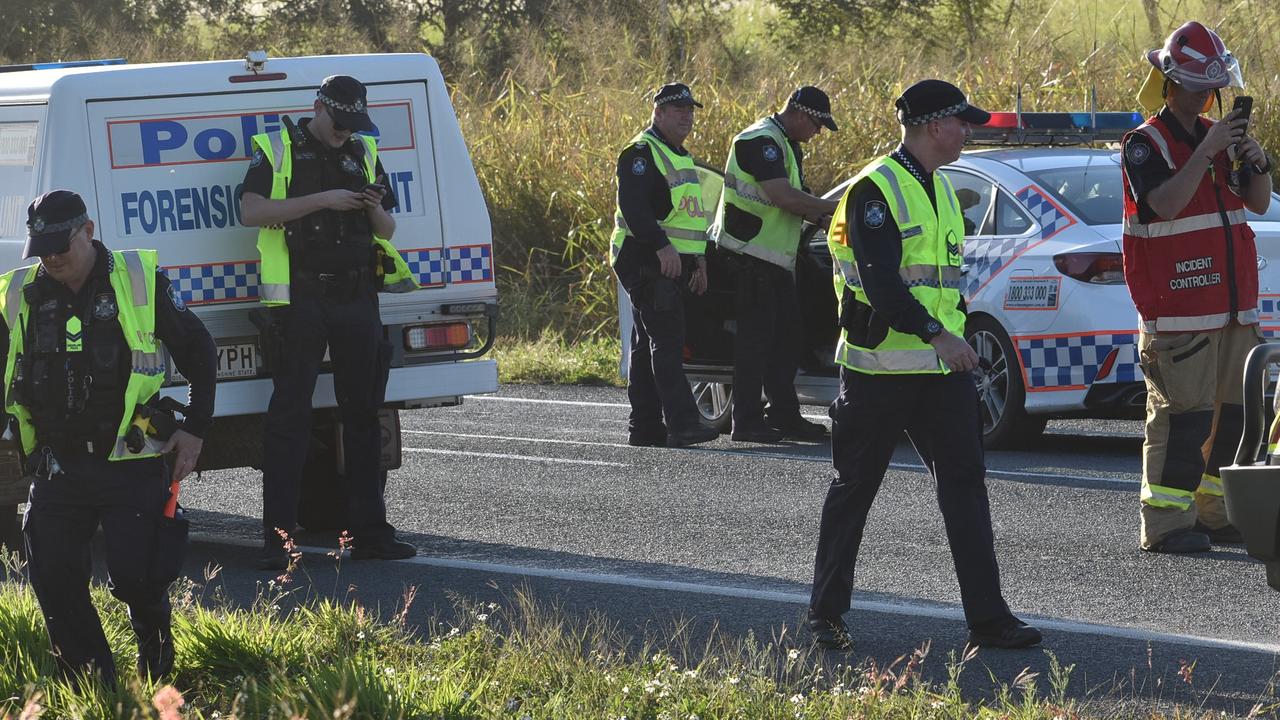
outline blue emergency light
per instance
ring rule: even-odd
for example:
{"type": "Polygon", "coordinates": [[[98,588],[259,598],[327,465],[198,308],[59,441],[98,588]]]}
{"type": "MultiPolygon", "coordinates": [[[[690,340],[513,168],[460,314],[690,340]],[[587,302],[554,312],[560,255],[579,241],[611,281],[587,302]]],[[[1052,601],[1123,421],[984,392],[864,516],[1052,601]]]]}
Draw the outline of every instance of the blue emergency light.
{"type": "Polygon", "coordinates": [[[1119,142],[1127,132],[1139,126],[1144,120],[1143,114],[1136,112],[1015,112],[993,112],[990,122],[981,126],[973,126],[969,144],[980,145],[1071,145],[1093,143],[1119,142]]]}

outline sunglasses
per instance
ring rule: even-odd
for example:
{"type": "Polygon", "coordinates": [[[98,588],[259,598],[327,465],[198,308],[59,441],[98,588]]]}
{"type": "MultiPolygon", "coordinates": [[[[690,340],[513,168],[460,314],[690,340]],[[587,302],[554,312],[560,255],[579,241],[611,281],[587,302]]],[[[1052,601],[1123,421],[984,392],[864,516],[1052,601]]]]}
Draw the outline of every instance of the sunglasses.
{"type": "Polygon", "coordinates": [[[326,108],[326,112],[332,120],[332,126],[335,131],[342,132],[353,131],[353,128],[350,128],[341,123],[331,109],[326,108]]]}

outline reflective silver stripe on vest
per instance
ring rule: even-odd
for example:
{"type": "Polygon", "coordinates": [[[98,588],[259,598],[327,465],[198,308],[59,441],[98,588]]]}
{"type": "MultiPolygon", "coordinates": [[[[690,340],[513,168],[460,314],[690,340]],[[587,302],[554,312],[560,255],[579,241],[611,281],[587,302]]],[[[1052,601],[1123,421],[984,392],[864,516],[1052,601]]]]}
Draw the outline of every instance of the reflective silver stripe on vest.
{"type": "Polygon", "coordinates": [[[27,266],[14,272],[8,289],[6,293],[5,319],[10,332],[14,331],[18,326],[19,320],[19,314],[22,298],[23,290],[34,266],[27,266]]]}
{"type": "Polygon", "coordinates": [[[268,138],[272,155],[272,165],[274,173],[281,173],[284,159],[285,147],[279,133],[268,133],[268,138]]]}
{"type": "Polygon", "coordinates": [[[661,173],[666,181],[669,189],[673,189],[686,184],[700,184],[700,180],[695,169],[684,169],[678,170],[662,150],[655,151],[651,148],[651,154],[657,158],[661,173]]]}
{"type": "Polygon", "coordinates": [[[1153,126],[1149,124],[1144,124],[1137,129],[1149,137],[1156,146],[1169,168],[1174,168],[1171,152],[1162,134],[1153,126]]]}
{"type": "Polygon", "coordinates": [[[150,376],[156,376],[164,373],[166,369],[161,352],[146,352],[135,350],[131,352],[132,370],[135,373],[150,376]]]}
{"type": "MultiPolygon", "coordinates": [[[[1204,214],[1144,224],[1136,222],[1138,216],[1132,215],[1125,218],[1123,232],[1134,237],[1153,238],[1170,236],[1222,227],[1222,217],[1220,213],[1214,212],[1204,214]]],[[[1232,226],[1245,224],[1247,214],[1243,208],[1226,212],[1227,220],[1232,226]]]]}
{"type": "Polygon", "coordinates": [[[835,265],[837,271],[842,277],[846,285],[854,287],[861,287],[860,276],[855,264],[844,260],[838,260],[835,265]]]}
{"type": "Polygon", "coordinates": [[[121,254],[124,260],[130,281],[134,307],[145,307],[148,303],[146,280],[144,269],[140,255],[134,251],[122,251],[121,254]]]}
{"type": "Polygon", "coordinates": [[[940,284],[938,276],[938,266],[923,264],[907,266],[900,269],[900,275],[908,287],[918,287],[923,286],[937,288],[960,290],[963,271],[960,267],[946,266],[942,267],[942,278],[940,284]]]}
{"type": "MultiPolygon", "coordinates": [[[[661,228],[669,238],[699,242],[707,242],[707,235],[705,231],[701,231],[683,228],[670,228],[659,223],[661,228]]],[[[631,233],[625,218],[619,214],[615,216],[615,226],[629,235],[635,236],[631,233]]]]}
{"type": "Polygon", "coordinates": [[[897,204],[897,212],[895,216],[899,227],[911,224],[911,218],[907,203],[903,195],[896,174],[886,165],[882,164],[876,168],[875,172],[881,175],[888,183],[893,196],[891,200],[897,204]]]}
{"type": "Polygon", "coordinates": [[[731,173],[727,173],[724,177],[724,187],[733,189],[737,194],[745,199],[770,207],[775,207],[777,206],[761,194],[756,192],[756,186],[744,180],[740,181],[736,176],[731,173]]]}
{"type": "Polygon", "coordinates": [[[912,350],[897,350],[875,351],[856,347],[842,340],[837,353],[838,361],[852,368],[859,368],[873,372],[939,372],[941,369],[937,353],[932,349],[912,350]]]}
{"type": "Polygon", "coordinates": [[[260,299],[266,302],[279,302],[288,303],[290,299],[289,288],[289,284],[259,284],[260,299]]]}
{"type": "Polygon", "coordinates": [[[749,242],[744,243],[723,233],[719,237],[718,242],[719,246],[734,252],[749,255],[789,270],[794,269],[795,257],[767,249],[758,244],[749,242]]]}
{"type": "Polygon", "coordinates": [[[381,288],[381,292],[400,293],[415,291],[419,289],[415,281],[411,279],[405,279],[388,285],[385,285],[381,288]]]}
{"type": "MultiPolygon", "coordinates": [[[[1231,317],[1229,313],[1219,313],[1201,316],[1168,316],[1159,318],[1153,321],[1145,320],[1141,324],[1143,331],[1148,333],[1165,332],[1179,332],[1209,330],[1215,330],[1223,327],[1227,324],[1231,317]]],[[[1256,311],[1252,311],[1254,315],[1256,319],[1256,311]]]]}

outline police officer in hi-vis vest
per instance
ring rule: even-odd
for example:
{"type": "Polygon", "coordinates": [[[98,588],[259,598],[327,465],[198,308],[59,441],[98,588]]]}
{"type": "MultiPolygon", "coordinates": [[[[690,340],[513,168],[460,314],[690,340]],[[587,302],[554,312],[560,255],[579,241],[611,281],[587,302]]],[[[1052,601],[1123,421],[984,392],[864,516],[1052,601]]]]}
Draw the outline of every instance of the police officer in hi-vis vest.
{"type": "Polygon", "coordinates": [[[631,303],[634,322],[630,345],[628,394],[630,403],[629,443],[634,446],[687,446],[716,439],[718,432],[702,423],[682,368],[685,333],[683,291],[702,294],[708,285],[705,258],[708,209],[703,206],[701,187],[692,156],[682,145],[692,130],[695,108],[702,108],[683,83],[669,83],[657,89],[651,125],[633,139],[620,154],[617,166],[617,208],[610,250],[611,264],[631,303]]]}
{"type": "Polygon", "coordinates": [[[776,442],[784,438],[818,441],[827,435],[825,426],[802,419],[794,383],[801,351],[801,320],[794,273],[803,220],[817,221],[834,211],[836,202],[811,195],[804,180],[802,143],[810,141],[825,128],[837,131],[827,94],[814,86],[797,88],[781,111],[758,120],[735,137],[726,164],[723,193],[711,231],[712,240],[733,260],[736,320],[733,381],[732,440],[754,442],[776,442]],[[769,402],[767,422],[761,400],[762,390],[769,402]]]}
{"type": "Polygon", "coordinates": [[[353,133],[374,129],[368,114],[365,86],[350,76],[330,76],[319,88],[312,118],[301,119],[296,129],[257,135],[241,198],[244,225],[259,226],[258,247],[261,259],[259,292],[278,335],[274,357],[269,356],[274,389],[266,418],[263,470],[264,553],[261,568],[280,571],[288,565],[280,534],[295,532],[302,471],[308,453],[312,426],[312,397],[321,364],[328,347],[341,421],[348,528],[353,538],[353,559],[400,559],[416,555],[415,546],[398,540],[386,517],[380,466],[381,439],[378,413],[383,401],[391,350],[380,319],[378,292],[403,292],[418,289],[410,270],[390,241],[397,225],[388,211],[396,207],[372,137],[353,133]]]}
{"type": "Polygon", "coordinates": [[[1241,533],[1228,522],[1219,467],[1231,463],[1243,428],[1242,377],[1246,354],[1262,340],[1258,310],[1258,254],[1245,212],[1266,213],[1272,195],[1271,162],[1257,141],[1246,134],[1247,121],[1235,110],[1216,122],[1202,116],[1217,101],[1221,112],[1221,88],[1243,86],[1238,63],[1215,33],[1194,20],[1173,31],[1164,46],[1146,54],[1151,67],[1139,100],[1156,114],[1125,137],[1123,144],[1124,217],[1123,246],[1125,279],[1140,317],[1139,352],[1147,393],[1140,515],[1140,548],[1151,552],[1184,553],[1207,551],[1213,543],[1241,543],[1241,533]]]}
{"type": "Polygon", "coordinates": [[[102,526],[110,592],[126,604],[138,646],[137,669],[141,676],[161,677],[172,671],[174,660],[168,587],[177,575],[185,545],[161,533],[171,486],[193,470],[213,414],[216,379],[216,346],[205,328],[159,269],[155,250],[111,251],[93,237],[94,225],[80,196],[57,189],[36,199],[28,208],[28,238],[23,257],[39,257],[39,264],[18,268],[0,277],[0,311],[2,315],[5,403],[10,429],[18,437],[32,484],[23,527],[30,579],[46,621],[54,657],[64,675],[95,674],[110,687],[117,682],[113,657],[89,593],[91,574],[90,544],[97,528],[102,526]],[[189,383],[189,400],[182,425],[166,442],[142,430],[148,424],[135,422],[155,407],[166,373],[165,350],[189,383]],[[171,463],[161,455],[175,450],[171,463]]]}
{"type": "Polygon", "coordinates": [[[961,90],[942,80],[925,80],[909,87],[895,103],[903,130],[901,146],[862,169],[841,200],[829,230],[828,245],[834,261],[841,333],[835,358],[840,367],[840,390],[832,411],[832,455],[837,476],[830,487],[822,511],[808,624],[816,642],[842,651],[852,646],[842,616],[850,607],[855,564],[869,510],[904,430],[934,477],[972,644],[1008,648],[1039,644],[1042,635],[1013,616],[1001,594],[986,485],[978,397],[973,374],[979,358],[963,338],[966,314],[961,289],[964,228],[961,207],[949,179],[937,169],[958,159],[972,124],[986,124],[991,115],[969,103],[961,90]]]}

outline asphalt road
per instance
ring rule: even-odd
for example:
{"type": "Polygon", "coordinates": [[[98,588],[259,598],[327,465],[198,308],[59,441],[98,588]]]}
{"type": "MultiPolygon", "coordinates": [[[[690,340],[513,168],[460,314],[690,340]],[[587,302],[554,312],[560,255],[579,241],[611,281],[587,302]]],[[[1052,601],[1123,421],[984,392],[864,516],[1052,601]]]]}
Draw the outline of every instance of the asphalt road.
{"type": "MultiPolygon", "coordinates": [[[[753,633],[792,645],[806,604],[819,512],[831,472],[826,444],[745,445],[722,439],[697,448],[677,450],[627,447],[625,392],[609,388],[511,386],[492,397],[469,398],[462,407],[403,412],[404,466],[391,474],[386,496],[392,521],[421,554],[409,562],[336,562],[317,547],[334,545],[333,536],[305,535],[303,593],[352,593],[390,613],[410,584],[419,588],[410,618],[420,625],[455,616],[458,604],[495,601],[510,607],[520,589],[579,618],[598,611],[636,642],[671,643],[672,627],[702,638],[715,628],[735,639],[753,633]]],[[[1259,702],[1275,702],[1271,684],[1280,679],[1280,594],[1267,588],[1263,566],[1236,547],[1192,557],[1153,556],[1137,550],[1141,426],[1134,422],[1061,421],[1030,451],[988,453],[988,479],[1004,592],[1015,613],[1045,629],[1044,648],[1024,651],[982,651],[963,677],[967,691],[982,697],[1028,668],[1047,678],[1051,657],[1074,667],[1069,692],[1119,708],[1181,702],[1243,715],[1259,702]],[[1194,662],[1189,683],[1178,671],[1194,662]]],[[[947,651],[961,652],[966,637],[952,566],[930,478],[904,442],[873,509],[858,567],[855,606],[848,616],[860,660],[870,657],[883,665],[931,640],[927,674],[944,679],[947,651]]],[[[217,582],[232,597],[246,602],[270,576],[251,569],[260,537],[261,481],[256,470],[210,472],[183,485],[197,538],[188,566],[196,577],[207,563],[223,567],[217,582]]]]}

